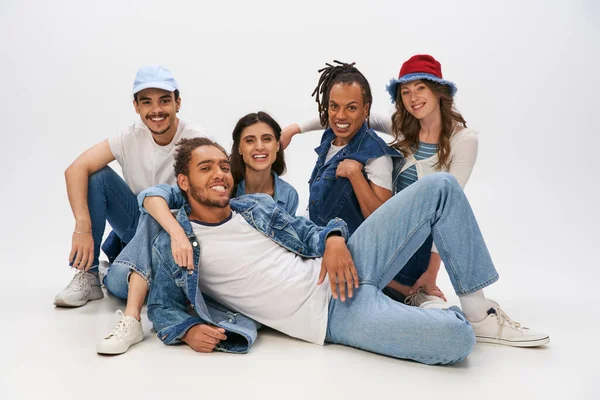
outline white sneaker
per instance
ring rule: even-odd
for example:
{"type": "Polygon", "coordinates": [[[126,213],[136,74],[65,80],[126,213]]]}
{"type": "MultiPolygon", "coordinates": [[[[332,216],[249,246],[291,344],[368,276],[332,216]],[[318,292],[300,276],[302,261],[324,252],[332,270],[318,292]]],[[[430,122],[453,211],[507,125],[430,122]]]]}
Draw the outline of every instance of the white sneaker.
{"type": "Polygon", "coordinates": [[[127,351],[129,347],[144,340],[144,336],[141,322],[133,317],[125,316],[121,310],[117,310],[116,315],[120,318],[112,332],[104,339],[97,344],[97,354],[121,354],[127,351]]]}
{"type": "Polygon", "coordinates": [[[483,321],[475,323],[471,322],[473,328],[475,333],[477,342],[492,343],[518,347],[533,347],[542,346],[550,342],[549,336],[540,332],[533,331],[517,322],[513,321],[499,306],[496,302],[489,300],[493,307],[488,311],[488,315],[483,321]]]}
{"type": "Polygon", "coordinates": [[[104,297],[98,277],[92,273],[79,271],[81,272],[76,273],[69,285],[64,289],[55,297],[54,302],[55,306],[68,307],[79,307],[85,305],[88,301],[100,299],[104,297]]]}
{"type": "Polygon", "coordinates": [[[442,298],[435,296],[427,294],[422,288],[419,288],[416,293],[407,296],[404,302],[405,304],[417,307],[424,309],[431,309],[435,308],[442,309],[446,309],[450,307],[442,298]]]}

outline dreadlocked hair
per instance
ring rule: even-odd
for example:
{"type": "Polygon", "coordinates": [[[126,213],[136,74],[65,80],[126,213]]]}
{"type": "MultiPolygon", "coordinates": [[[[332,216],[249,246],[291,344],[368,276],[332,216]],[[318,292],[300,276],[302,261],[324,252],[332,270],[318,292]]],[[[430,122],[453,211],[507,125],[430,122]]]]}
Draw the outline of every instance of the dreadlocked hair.
{"type": "MultiPolygon", "coordinates": [[[[333,64],[326,63],[327,66],[318,70],[320,77],[318,83],[311,96],[315,96],[315,100],[318,104],[318,108],[321,126],[328,127],[328,109],[329,97],[331,89],[336,83],[349,84],[356,83],[362,88],[363,102],[369,105],[369,114],[370,112],[370,107],[372,103],[372,96],[370,86],[367,80],[361,72],[355,66],[354,62],[347,64],[334,59],[333,64]]],[[[367,113],[367,123],[369,126],[369,115],[367,113]]]]}

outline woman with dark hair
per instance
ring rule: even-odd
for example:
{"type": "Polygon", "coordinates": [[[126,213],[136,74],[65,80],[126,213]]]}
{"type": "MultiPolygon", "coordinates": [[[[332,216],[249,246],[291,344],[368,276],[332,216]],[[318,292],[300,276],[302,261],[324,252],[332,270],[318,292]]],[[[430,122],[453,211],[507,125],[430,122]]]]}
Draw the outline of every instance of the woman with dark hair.
{"type": "Polygon", "coordinates": [[[318,158],[309,181],[309,218],[318,225],[324,226],[332,219],[338,217],[345,220],[351,235],[367,217],[392,196],[392,177],[393,165],[392,158],[402,158],[400,154],[389,148],[381,138],[369,127],[368,122],[372,99],[370,86],[364,75],[353,65],[334,61],[335,65],[327,64],[326,68],[319,70],[321,74],[318,84],[313,93],[317,101],[321,126],[327,128],[323,134],[320,146],[315,149],[318,158]]]}
{"type": "Polygon", "coordinates": [[[260,111],[256,113],[251,113],[241,118],[236,125],[232,133],[233,143],[230,156],[231,170],[236,186],[235,191],[236,197],[246,194],[259,193],[264,193],[272,196],[277,203],[291,215],[295,215],[298,205],[298,195],[295,189],[288,183],[278,177],[286,172],[286,167],[283,149],[279,142],[281,134],[281,129],[278,123],[267,113],[260,111]]]}

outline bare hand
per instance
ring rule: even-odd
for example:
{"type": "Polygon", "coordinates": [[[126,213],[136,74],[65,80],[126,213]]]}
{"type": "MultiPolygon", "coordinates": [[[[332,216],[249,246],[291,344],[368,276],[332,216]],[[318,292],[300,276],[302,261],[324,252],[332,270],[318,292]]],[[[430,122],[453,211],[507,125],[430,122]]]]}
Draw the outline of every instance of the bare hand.
{"type": "Polygon", "coordinates": [[[69,264],[81,271],[87,271],[92,266],[94,259],[94,243],[92,233],[73,233],[72,238],[72,248],[69,257],[69,264]]]}
{"type": "Polygon", "coordinates": [[[198,324],[189,329],[181,339],[192,348],[195,352],[209,353],[213,351],[217,344],[226,339],[225,330],[211,325],[203,324],[198,324]]]}
{"type": "Polygon", "coordinates": [[[298,124],[294,123],[284,128],[281,132],[280,140],[280,144],[284,150],[288,147],[291,142],[293,136],[300,133],[300,128],[298,124]]]}
{"type": "Polygon", "coordinates": [[[350,179],[353,176],[357,174],[362,174],[363,164],[355,160],[349,159],[345,159],[339,163],[336,172],[336,177],[342,177],[350,179]]]}
{"type": "Polygon", "coordinates": [[[424,290],[426,294],[436,296],[441,298],[445,301],[447,301],[443,293],[436,284],[437,273],[432,273],[428,271],[424,272],[410,289],[408,294],[414,294],[420,287],[424,290]]]}
{"type": "Polygon", "coordinates": [[[189,240],[183,229],[180,229],[171,235],[171,247],[173,258],[176,264],[180,266],[192,270],[194,269],[193,250],[189,240]]]}
{"type": "Polygon", "coordinates": [[[353,288],[358,288],[359,284],[359,278],[350,253],[346,245],[343,237],[335,236],[330,236],[327,240],[321,266],[321,270],[317,284],[320,285],[324,280],[327,273],[330,281],[332,294],[334,299],[338,299],[338,287],[339,289],[339,296],[342,302],[346,300],[346,290],[347,288],[348,298],[352,298],[353,294],[353,288]]]}

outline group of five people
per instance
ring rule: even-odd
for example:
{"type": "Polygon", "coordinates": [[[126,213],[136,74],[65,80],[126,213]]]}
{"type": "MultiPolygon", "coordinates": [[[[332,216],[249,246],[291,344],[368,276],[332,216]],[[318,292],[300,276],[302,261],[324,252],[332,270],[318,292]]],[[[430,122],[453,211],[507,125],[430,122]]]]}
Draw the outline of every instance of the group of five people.
{"type": "Polygon", "coordinates": [[[96,346],[99,354],[120,354],[143,339],[140,313],[147,297],[148,316],[164,344],[186,343],[196,351],[247,352],[256,338],[259,324],[316,344],[337,343],[395,357],[431,364],[452,364],[467,357],[476,340],[525,347],[545,345],[550,337],[511,320],[495,301],[486,299],[482,289],[499,279],[463,190],[477,156],[477,136],[454,107],[455,84],[442,78],[441,65],[430,55],[415,55],[403,64],[399,76],[386,87],[397,109],[391,118],[371,115],[372,96],[368,81],[353,64],[334,62],[322,70],[314,95],[318,104],[319,119],[282,128],[264,111],[243,116],[233,130],[233,144],[230,155],[198,126],[176,118],[181,102],[177,83],[167,69],[159,66],[140,68],[133,85],[134,106],[141,120],[119,135],[94,146],[79,156],[66,171],[67,188],[76,223],[69,260],[80,271],[54,301],[57,306],[76,307],[103,297],[102,283],[109,292],[128,301],[114,330],[96,346]],[[296,134],[325,127],[309,183],[308,218],[297,216],[298,193],[279,176],[285,173],[284,149],[296,134]],[[462,307],[450,306],[436,282],[442,260],[462,307]],[[122,167],[123,179],[106,165],[116,159],[122,167]],[[114,230],[101,245],[106,220],[114,230]],[[373,129],[393,135],[389,146],[373,129]],[[99,261],[101,246],[109,261],[99,261]]]}

